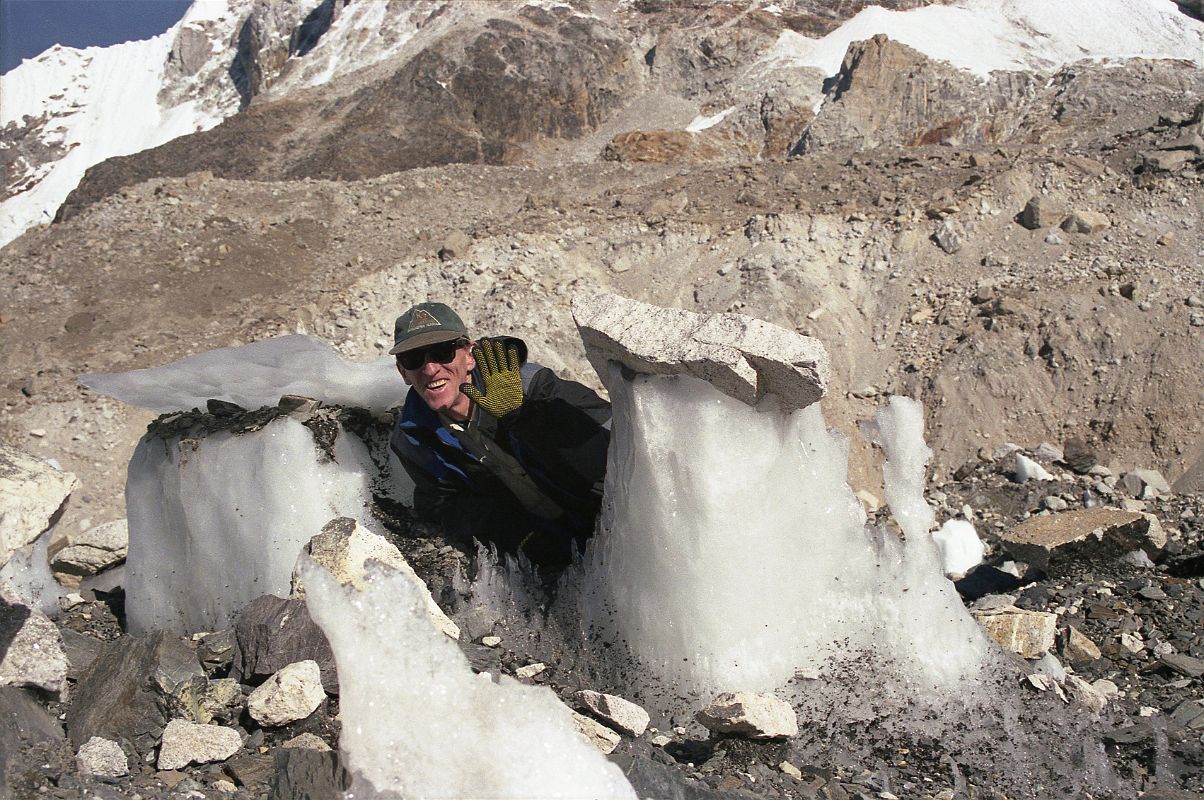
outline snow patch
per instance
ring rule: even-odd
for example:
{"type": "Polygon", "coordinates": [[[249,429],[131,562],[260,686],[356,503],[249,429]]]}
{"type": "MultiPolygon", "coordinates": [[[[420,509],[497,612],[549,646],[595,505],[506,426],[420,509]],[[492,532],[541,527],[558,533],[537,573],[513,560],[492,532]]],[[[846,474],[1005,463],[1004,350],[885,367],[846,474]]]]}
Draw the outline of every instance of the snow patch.
{"type": "Polygon", "coordinates": [[[737,109],[734,105],[712,116],[696,116],[692,122],[686,127],[686,131],[692,133],[696,133],[714,126],[718,124],[737,109]]]}

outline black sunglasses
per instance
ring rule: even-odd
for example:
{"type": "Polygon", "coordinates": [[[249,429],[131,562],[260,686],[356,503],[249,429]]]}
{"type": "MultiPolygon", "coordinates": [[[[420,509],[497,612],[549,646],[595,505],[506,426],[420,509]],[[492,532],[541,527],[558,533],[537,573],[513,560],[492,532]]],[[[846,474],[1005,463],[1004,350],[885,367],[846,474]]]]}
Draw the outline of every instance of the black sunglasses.
{"type": "Polygon", "coordinates": [[[467,339],[458,339],[451,341],[438,343],[430,346],[397,354],[397,361],[405,370],[418,370],[428,361],[440,364],[447,364],[454,359],[459,349],[467,343],[467,339]]]}

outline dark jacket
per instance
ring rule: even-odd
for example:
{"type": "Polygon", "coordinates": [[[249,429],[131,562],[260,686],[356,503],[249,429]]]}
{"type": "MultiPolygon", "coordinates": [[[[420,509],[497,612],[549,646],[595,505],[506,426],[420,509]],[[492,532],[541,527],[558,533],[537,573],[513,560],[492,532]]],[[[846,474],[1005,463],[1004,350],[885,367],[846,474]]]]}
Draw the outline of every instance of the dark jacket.
{"type": "MultiPolygon", "coordinates": [[[[520,408],[500,420],[478,409],[466,425],[447,425],[413,390],[409,393],[389,443],[415,484],[414,507],[419,516],[441,527],[445,534],[468,543],[473,537],[509,552],[523,551],[535,564],[567,564],[572,539],[583,541],[592,534],[601,501],[609,440],[610,404],[582,384],[558,378],[550,369],[526,361],[526,343],[511,337],[498,337],[501,341],[519,346],[525,400],[520,408]]],[[[479,374],[474,372],[473,381],[483,389],[479,374]]]]}

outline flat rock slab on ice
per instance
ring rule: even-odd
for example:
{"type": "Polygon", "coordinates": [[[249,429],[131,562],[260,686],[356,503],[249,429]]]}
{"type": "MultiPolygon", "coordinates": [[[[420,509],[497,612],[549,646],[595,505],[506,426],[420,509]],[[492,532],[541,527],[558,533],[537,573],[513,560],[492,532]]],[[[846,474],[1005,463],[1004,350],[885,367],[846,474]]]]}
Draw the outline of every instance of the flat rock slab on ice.
{"type": "Polygon", "coordinates": [[[604,383],[608,380],[608,363],[613,360],[634,373],[656,375],[686,374],[706,381],[722,392],[752,406],[768,393],[777,397],[784,410],[801,409],[823,398],[830,376],[829,356],[822,344],[817,340],[754,318],[736,314],[703,315],[678,309],[667,309],[607,294],[574,299],[571,309],[590,361],[604,383]]]}
{"type": "Polygon", "coordinates": [[[594,715],[610,723],[616,728],[633,736],[641,736],[650,722],[650,716],[644,708],[620,697],[589,690],[583,690],[576,693],[575,697],[594,715]]]}
{"type": "Polygon", "coordinates": [[[1045,571],[1071,560],[1113,559],[1133,550],[1142,549],[1152,555],[1166,545],[1166,535],[1156,518],[1152,514],[1104,508],[1097,508],[1031,517],[1002,535],[1004,547],[1015,558],[1045,571]]]}

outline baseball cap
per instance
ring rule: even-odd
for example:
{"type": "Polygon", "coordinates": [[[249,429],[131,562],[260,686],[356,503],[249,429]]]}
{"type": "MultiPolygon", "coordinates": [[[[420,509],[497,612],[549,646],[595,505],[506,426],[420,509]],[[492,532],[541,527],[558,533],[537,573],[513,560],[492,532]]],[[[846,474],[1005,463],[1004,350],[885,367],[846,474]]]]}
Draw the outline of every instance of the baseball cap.
{"type": "Polygon", "coordinates": [[[417,304],[398,317],[395,322],[395,344],[388,354],[393,355],[439,343],[467,337],[467,329],[460,317],[448,306],[442,303],[425,302],[417,304]]]}

